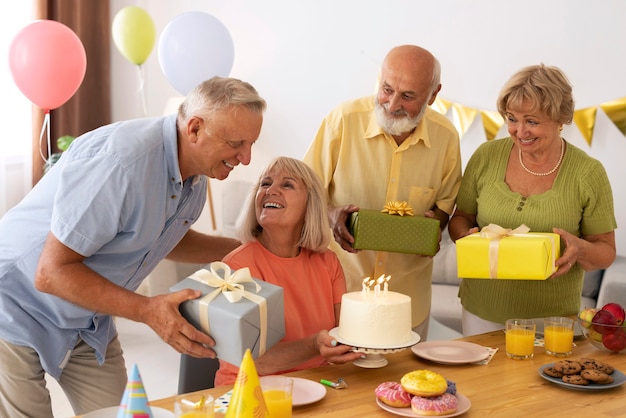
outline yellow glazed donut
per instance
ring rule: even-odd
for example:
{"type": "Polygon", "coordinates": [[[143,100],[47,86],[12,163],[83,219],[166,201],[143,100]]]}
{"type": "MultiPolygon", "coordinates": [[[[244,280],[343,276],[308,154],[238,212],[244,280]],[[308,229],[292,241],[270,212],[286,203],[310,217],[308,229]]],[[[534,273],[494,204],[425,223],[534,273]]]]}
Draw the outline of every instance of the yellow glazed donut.
{"type": "Polygon", "coordinates": [[[432,397],[441,395],[446,392],[447,386],[447,380],[441,375],[435,372],[428,370],[415,370],[404,375],[401,379],[401,384],[404,390],[414,395],[426,397],[432,397]]]}

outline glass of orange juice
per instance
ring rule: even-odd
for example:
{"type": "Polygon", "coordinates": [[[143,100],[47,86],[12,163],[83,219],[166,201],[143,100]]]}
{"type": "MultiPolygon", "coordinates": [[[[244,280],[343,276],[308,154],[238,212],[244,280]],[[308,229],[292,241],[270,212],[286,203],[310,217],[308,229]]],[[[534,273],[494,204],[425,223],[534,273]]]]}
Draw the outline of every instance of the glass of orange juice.
{"type": "Polygon", "coordinates": [[[272,375],[270,376],[264,376],[260,378],[261,387],[267,408],[270,417],[275,418],[292,418],[292,403],[293,381],[290,377],[272,375]]]}
{"type": "Polygon", "coordinates": [[[531,319],[510,319],[506,321],[505,326],[506,354],[508,358],[515,359],[531,359],[534,355],[534,346],[536,326],[535,322],[531,319]]]}
{"type": "Polygon", "coordinates": [[[200,391],[187,394],[178,395],[175,399],[174,405],[175,417],[178,418],[214,418],[214,398],[205,391],[200,391]]]}
{"type": "Polygon", "coordinates": [[[574,320],[566,317],[549,317],[544,319],[544,346],[547,354],[558,357],[566,357],[571,355],[572,351],[574,331],[574,320]]]}

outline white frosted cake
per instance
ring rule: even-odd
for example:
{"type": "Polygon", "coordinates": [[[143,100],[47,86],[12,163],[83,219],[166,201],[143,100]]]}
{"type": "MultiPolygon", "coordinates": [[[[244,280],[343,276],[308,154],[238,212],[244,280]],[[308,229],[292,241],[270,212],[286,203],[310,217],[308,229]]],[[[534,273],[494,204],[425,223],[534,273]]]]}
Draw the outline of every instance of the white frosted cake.
{"type": "Polygon", "coordinates": [[[339,326],[337,332],[338,339],[363,348],[381,348],[395,346],[401,346],[412,341],[411,314],[411,297],[396,292],[387,291],[377,294],[370,292],[352,292],[342,295],[342,301],[339,326]]]}

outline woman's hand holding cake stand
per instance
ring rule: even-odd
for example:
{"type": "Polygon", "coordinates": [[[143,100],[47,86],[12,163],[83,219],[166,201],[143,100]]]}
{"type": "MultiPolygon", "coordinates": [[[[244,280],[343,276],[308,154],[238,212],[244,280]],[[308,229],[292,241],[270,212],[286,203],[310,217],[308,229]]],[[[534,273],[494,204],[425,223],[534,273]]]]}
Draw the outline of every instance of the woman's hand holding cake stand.
{"type": "Polygon", "coordinates": [[[322,330],[317,335],[315,342],[321,356],[325,358],[328,364],[341,364],[350,362],[366,357],[363,353],[353,351],[353,347],[352,346],[339,343],[334,337],[330,336],[327,330],[322,330]]]}

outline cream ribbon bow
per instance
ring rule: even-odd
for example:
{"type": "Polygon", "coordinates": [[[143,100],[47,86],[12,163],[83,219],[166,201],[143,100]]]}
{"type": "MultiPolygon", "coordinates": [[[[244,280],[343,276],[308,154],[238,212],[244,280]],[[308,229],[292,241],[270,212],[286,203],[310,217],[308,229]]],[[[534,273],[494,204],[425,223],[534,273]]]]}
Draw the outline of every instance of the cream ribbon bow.
{"type": "Polygon", "coordinates": [[[480,231],[480,237],[490,239],[489,250],[490,278],[497,278],[499,242],[503,238],[514,235],[527,234],[530,230],[530,228],[524,224],[514,229],[504,228],[496,224],[489,224],[480,231]]]}
{"type": "Polygon", "coordinates": [[[496,224],[489,224],[483,228],[480,232],[480,237],[485,238],[492,240],[498,240],[507,236],[518,234],[525,234],[529,232],[530,228],[523,224],[513,230],[508,228],[504,228],[496,224]]]}
{"type": "Polygon", "coordinates": [[[189,277],[200,282],[216,289],[203,298],[208,303],[214,299],[220,292],[224,295],[229,302],[234,303],[239,302],[244,295],[245,289],[242,283],[254,283],[257,294],[260,290],[260,286],[251,278],[249,268],[244,268],[231,272],[230,268],[226,263],[220,262],[212,262],[209,266],[210,270],[203,269],[196,272],[189,277]],[[223,278],[218,274],[219,270],[223,271],[223,278]]]}
{"type": "Polygon", "coordinates": [[[200,324],[203,331],[209,334],[210,330],[208,307],[211,301],[217,297],[220,293],[231,303],[236,303],[245,298],[259,305],[260,321],[260,328],[259,355],[261,355],[266,351],[267,329],[267,304],[266,299],[251,292],[245,290],[243,283],[253,283],[255,286],[255,292],[258,293],[261,289],[260,285],[252,279],[249,268],[243,268],[232,272],[230,267],[226,263],[220,262],[212,262],[209,266],[210,270],[203,269],[196,272],[189,277],[194,280],[216,289],[200,299],[199,304],[200,324]],[[217,273],[223,270],[223,278],[217,273]]]}

